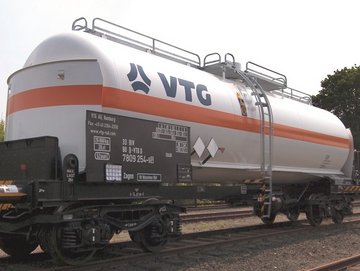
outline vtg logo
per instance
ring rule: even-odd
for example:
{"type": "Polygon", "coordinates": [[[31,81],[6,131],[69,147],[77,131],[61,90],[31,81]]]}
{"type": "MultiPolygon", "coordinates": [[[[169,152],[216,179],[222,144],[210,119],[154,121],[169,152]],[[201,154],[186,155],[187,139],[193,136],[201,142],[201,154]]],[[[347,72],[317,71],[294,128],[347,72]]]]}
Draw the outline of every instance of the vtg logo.
{"type": "MultiPolygon", "coordinates": [[[[179,84],[182,88],[185,93],[185,100],[191,102],[192,102],[193,98],[193,90],[195,90],[198,99],[200,103],[206,106],[211,106],[211,97],[208,91],[206,86],[202,84],[195,85],[194,82],[172,76],[168,79],[163,73],[158,72],[158,75],[162,83],[165,92],[168,97],[175,98],[177,94],[179,84]]],[[[150,92],[151,81],[145,73],[142,66],[130,63],[130,71],[127,75],[128,78],[134,91],[138,91],[139,90],[143,91],[147,94],[150,92]]]]}
{"type": "Polygon", "coordinates": [[[128,78],[130,82],[134,81],[131,85],[132,85],[134,91],[141,90],[148,94],[151,85],[151,81],[146,75],[143,70],[142,66],[138,65],[133,64],[135,63],[130,63],[130,71],[127,75],[128,78]],[[134,80],[138,77],[138,73],[144,82],[138,81],[136,81],[134,80]]]}

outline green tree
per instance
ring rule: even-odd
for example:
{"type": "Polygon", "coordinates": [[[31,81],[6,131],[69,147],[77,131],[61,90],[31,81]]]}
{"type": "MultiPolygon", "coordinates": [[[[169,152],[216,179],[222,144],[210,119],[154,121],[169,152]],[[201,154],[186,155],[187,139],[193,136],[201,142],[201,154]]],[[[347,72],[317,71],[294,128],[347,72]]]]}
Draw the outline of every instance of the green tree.
{"type": "Polygon", "coordinates": [[[360,148],[360,67],[356,66],[349,68],[344,68],[341,70],[335,70],[333,75],[328,75],[321,83],[322,88],[319,93],[319,94],[312,97],[314,106],[320,107],[333,113],[343,122],[345,126],[351,130],[354,138],[354,147],[359,150],[360,148]]]}
{"type": "Polygon", "coordinates": [[[0,142],[4,141],[4,134],[5,122],[2,118],[0,121],[0,142]]]}

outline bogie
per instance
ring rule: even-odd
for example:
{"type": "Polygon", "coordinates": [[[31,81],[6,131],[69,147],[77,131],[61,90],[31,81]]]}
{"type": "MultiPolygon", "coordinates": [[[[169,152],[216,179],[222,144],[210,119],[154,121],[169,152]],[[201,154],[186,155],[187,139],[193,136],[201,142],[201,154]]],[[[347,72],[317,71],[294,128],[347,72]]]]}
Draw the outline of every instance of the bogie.
{"type": "MultiPolygon", "coordinates": [[[[97,249],[95,246],[90,247],[88,246],[83,249],[71,246],[74,244],[66,243],[64,235],[68,235],[72,233],[67,232],[66,233],[67,229],[61,225],[54,225],[49,228],[46,235],[47,241],[47,251],[55,262],[61,264],[80,265],[86,262],[93,257],[97,249]]],[[[73,236],[73,238],[77,239],[77,236],[73,236]]]]}
{"type": "Polygon", "coordinates": [[[285,212],[286,216],[287,216],[288,220],[294,222],[298,220],[300,213],[300,208],[298,207],[291,207],[293,208],[289,208],[287,212],[285,212]]]}
{"type": "Polygon", "coordinates": [[[336,224],[341,224],[343,222],[344,216],[343,212],[340,210],[338,210],[332,209],[331,215],[332,221],[336,224]]]}
{"type": "Polygon", "coordinates": [[[318,205],[309,205],[306,210],[306,217],[311,226],[319,226],[322,222],[324,215],[324,210],[318,205]]]}

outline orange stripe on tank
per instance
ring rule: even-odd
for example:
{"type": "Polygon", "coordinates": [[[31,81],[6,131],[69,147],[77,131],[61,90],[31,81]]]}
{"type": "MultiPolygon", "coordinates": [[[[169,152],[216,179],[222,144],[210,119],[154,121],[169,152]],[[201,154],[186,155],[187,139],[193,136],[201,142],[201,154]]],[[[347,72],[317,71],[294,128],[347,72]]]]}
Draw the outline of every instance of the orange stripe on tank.
{"type": "MultiPolygon", "coordinates": [[[[82,85],[80,86],[58,86],[35,89],[16,94],[9,98],[7,115],[23,110],[50,106],[73,105],[101,105],[105,107],[130,111],[153,115],[168,118],[192,122],[249,132],[260,133],[260,120],[211,109],[159,98],[142,94],[109,87],[103,87],[100,85],[82,85]]],[[[275,123],[273,125],[273,136],[342,148],[349,148],[352,142],[347,138],[343,138],[275,123]]]]}
{"type": "Polygon", "coordinates": [[[102,89],[102,85],[82,85],[78,86],[57,86],[34,89],[19,93],[9,98],[7,108],[7,115],[20,111],[28,109],[44,107],[50,106],[73,105],[94,105],[101,104],[102,89]]]}
{"type": "Polygon", "coordinates": [[[346,148],[350,148],[351,144],[350,140],[347,138],[343,138],[329,135],[312,131],[279,124],[274,124],[274,136],[292,139],[302,141],[332,146],[337,147],[346,148]]]}

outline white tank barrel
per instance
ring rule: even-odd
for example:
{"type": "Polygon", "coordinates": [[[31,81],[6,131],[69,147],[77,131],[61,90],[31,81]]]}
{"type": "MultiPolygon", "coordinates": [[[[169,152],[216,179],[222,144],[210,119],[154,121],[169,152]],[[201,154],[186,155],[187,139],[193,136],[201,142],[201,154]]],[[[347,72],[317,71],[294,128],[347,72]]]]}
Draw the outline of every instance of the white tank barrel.
{"type": "MultiPolygon", "coordinates": [[[[252,89],[241,80],[224,79],[209,72],[179,63],[86,33],[72,32],[54,36],[44,41],[32,52],[23,68],[11,75],[8,81],[9,89],[6,135],[6,140],[43,136],[55,136],[59,138],[59,144],[62,157],[73,152],[79,159],[80,172],[86,169],[85,128],[86,110],[90,110],[162,122],[178,124],[190,127],[193,175],[193,182],[207,182],[230,183],[254,180],[261,177],[259,169],[261,165],[261,118],[252,89]]],[[[352,162],[352,138],[340,120],[331,113],[302,102],[291,99],[277,91],[266,91],[272,109],[273,123],[273,135],[272,166],[274,183],[301,183],[327,176],[345,176],[349,174],[346,170],[352,162]]]]}

